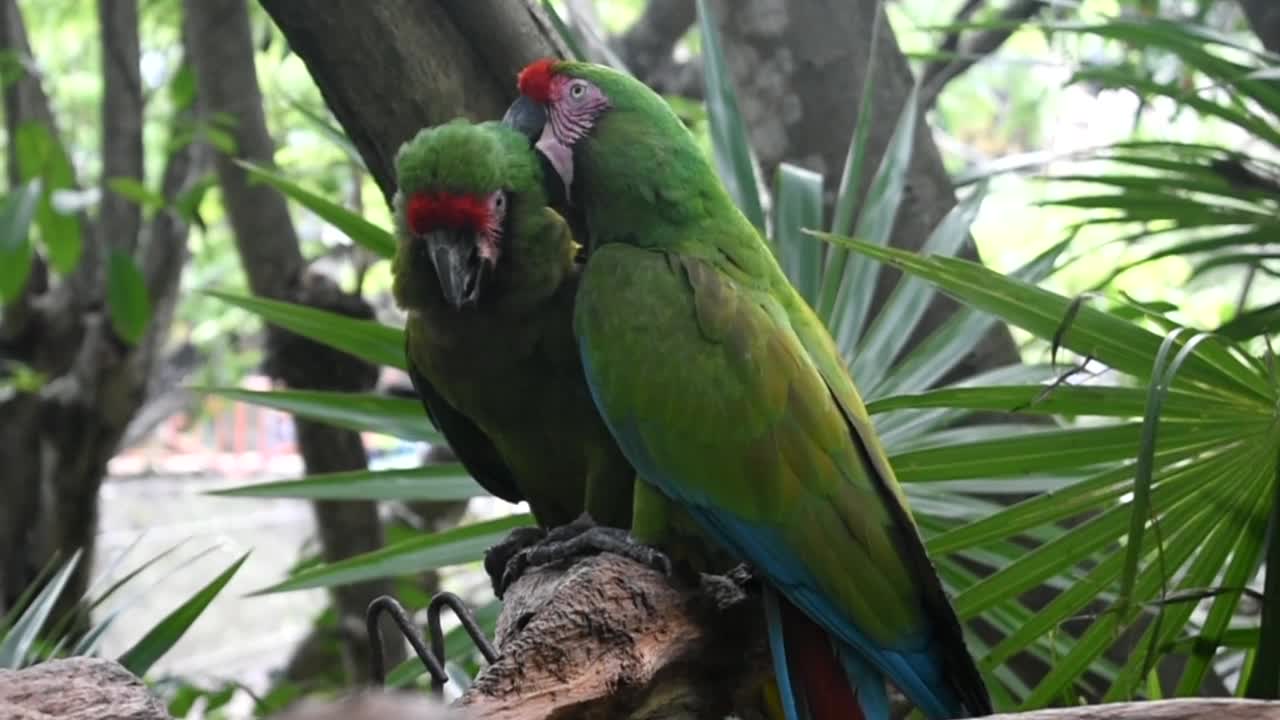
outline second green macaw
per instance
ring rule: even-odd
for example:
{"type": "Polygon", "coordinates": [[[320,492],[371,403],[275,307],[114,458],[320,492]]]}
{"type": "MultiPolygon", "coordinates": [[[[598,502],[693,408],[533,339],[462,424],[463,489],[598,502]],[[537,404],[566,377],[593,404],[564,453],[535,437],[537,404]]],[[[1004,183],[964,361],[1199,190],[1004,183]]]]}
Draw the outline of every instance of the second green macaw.
{"type": "Polygon", "coordinates": [[[400,149],[395,162],[398,190],[393,203],[399,245],[393,265],[393,295],[406,313],[406,352],[410,376],[428,414],[468,471],[490,493],[511,502],[527,501],[539,526],[554,527],[571,523],[585,511],[602,526],[629,527],[634,472],[599,417],[587,390],[571,327],[572,308],[581,270],[569,225],[548,203],[541,164],[527,137],[500,123],[458,120],[421,131],[400,149]]]}
{"type": "Polygon", "coordinates": [[[670,503],[693,516],[705,532],[754,568],[765,582],[766,620],[782,704],[788,718],[889,718],[886,676],[930,719],[987,714],[991,708],[985,685],[965,646],[960,625],[937,577],[869,416],[827,330],[782,273],[765,241],[735,205],[688,130],[659,96],[634,78],[597,65],[541,59],[524,69],[518,83],[522,96],[507,114],[527,134],[540,134],[536,146],[563,179],[570,201],[584,213],[591,251],[576,302],[575,331],[587,379],[598,407],[623,451],[646,482],[637,482],[632,534],[637,541],[662,545],[670,503]]]}

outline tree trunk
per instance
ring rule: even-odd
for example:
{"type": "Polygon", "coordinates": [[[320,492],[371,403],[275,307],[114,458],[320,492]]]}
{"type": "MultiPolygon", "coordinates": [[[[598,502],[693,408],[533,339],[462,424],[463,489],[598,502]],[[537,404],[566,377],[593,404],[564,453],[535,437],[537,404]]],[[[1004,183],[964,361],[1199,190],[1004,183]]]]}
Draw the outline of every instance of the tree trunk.
{"type": "Polygon", "coordinates": [[[1238,0],[1250,27],[1266,49],[1274,53],[1280,53],[1280,6],[1273,0],[1238,0]]]}
{"type": "MultiPolygon", "coordinates": [[[[0,518],[0,612],[4,611],[57,552],[63,559],[79,548],[85,552],[54,613],[68,612],[84,593],[92,563],[99,486],[124,431],[145,398],[152,366],[168,335],[179,279],[187,258],[187,222],[170,209],[158,211],[144,228],[139,208],[106,191],[97,223],[78,215],[84,247],[77,268],[65,278],[51,277],[43,258],[37,257],[21,297],[0,317],[0,360],[22,361],[49,379],[38,392],[22,392],[0,403],[0,468],[0,490],[6,499],[0,518]],[[131,257],[142,270],[154,313],[136,346],[117,336],[109,321],[105,293],[106,263],[112,250],[131,257]],[[144,232],[150,242],[139,245],[144,232]]],[[[136,0],[105,0],[99,6],[103,49],[103,179],[120,176],[142,181],[142,109],[136,0]]],[[[6,126],[11,139],[26,122],[42,125],[60,142],[48,100],[37,76],[25,73],[5,89],[6,126]]],[[[190,187],[206,168],[204,147],[190,143],[167,158],[160,191],[170,202],[190,187]]],[[[5,49],[30,60],[31,48],[19,10],[13,0],[0,3],[0,35],[5,49]]],[[[8,161],[11,187],[21,181],[14,143],[10,142],[8,161]]]]}
{"type": "MultiPolygon", "coordinates": [[[[764,178],[771,182],[779,162],[786,161],[825,175],[828,219],[831,215],[868,73],[874,73],[866,160],[858,184],[865,192],[889,142],[915,79],[876,0],[831,1],[827,0],[759,0],[743,4],[719,0],[716,15],[724,36],[724,47],[742,111],[764,178]],[[881,23],[873,57],[870,46],[875,23],[881,23]]],[[[956,202],[955,193],[923,113],[914,128],[914,145],[904,197],[889,244],[916,251],[956,202]]],[[[1007,328],[999,324],[943,381],[947,382],[1021,360],[1007,328]]],[[[909,349],[956,311],[958,303],[940,293],[913,332],[909,349]]],[[[872,307],[881,306],[900,274],[887,267],[882,271],[872,307]]],[[[959,254],[977,260],[976,248],[970,239],[959,254]]]]}
{"type": "MultiPolygon", "coordinates": [[[[227,155],[219,155],[215,164],[223,197],[250,288],[256,295],[296,302],[360,317],[373,317],[372,308],[359,297],[342,293],[330,280],[306,272],[300,244],[283,197],[265,185],[249,183],[248,175],[227,155]]],[[[186,0],[186,37],[200,94],[209,111],[234,118],[235,156],[267,167],[273,164],[274,146],[266,125],[261,92],[257,83],[250,23],[245,0],[186,0]]],[[[378,369],[331,348],[270,327],[265,368],[269,375],[295,389],[368,390],[376,383],[378,369]]],[[[377,505],[373,502],[315,502],[314,507],[325,559],[331,562],[378,549],[384,543],[377,505]]],[[[300,449],[308,474],[366,469],[368,460],[359,433],[295,419],[300,449]]],[[[344,651],[344,664],[350,677],[362,681],[366,677],[370,647],[363,623],[365,608],[376,596],[390,592],[391,582],[382,580],[342,588],[334,593],[344,651]]],[[[402,647],[390,648],[391,662],[403,656],[402,647]]],[[[327,6],[318,16],[341,14],[327,6]]],[[[365,51],[345,58],[350,63],[365,51]]]]}
{"type": "Polygon", "coordinates": [[[283,32],[292,48],[306,64],[328,105],[360,153],[388,202],[395,192],[393,160],[398,147],[422,128],[460,116],[476,120],[499,118],[516,95],[515,76],[524,65],[540,56],[565,54],[563,44],[540,9],[526,0],[444,0],[434,3],[399,0],[337,5],[320,0],[262,0],[262,5],[283,32]]]}

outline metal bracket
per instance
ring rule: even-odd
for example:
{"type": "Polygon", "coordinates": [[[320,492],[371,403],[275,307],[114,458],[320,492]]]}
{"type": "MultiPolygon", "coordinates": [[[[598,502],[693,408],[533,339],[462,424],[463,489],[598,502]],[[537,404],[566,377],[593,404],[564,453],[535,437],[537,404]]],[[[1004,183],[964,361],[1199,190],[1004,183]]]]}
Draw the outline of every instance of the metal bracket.
{"type": "Polygon", "coordinates": [[[379,596],[370,603],[366,612],[366,626],[371,645],[370,666],[370,684],[379,687],[385,686],[386,672],[383,641],[379,620],[384,612],[389,615],[403,636],[409,643],[431,677],[433,690],[438,693],[442,692],[444,684],[448,682],[448,675],[445,669],[446,653],[440,615],[445,606],[453,611],[467,635],[489,664],[496,661],[498,653],[476,621],[474,615],[462,600],[453,593],[441,592],[433,597],[427,609],[427,621],[431,647],[427,648],[407,612],[397,600],[388,595],[379,596]]]}

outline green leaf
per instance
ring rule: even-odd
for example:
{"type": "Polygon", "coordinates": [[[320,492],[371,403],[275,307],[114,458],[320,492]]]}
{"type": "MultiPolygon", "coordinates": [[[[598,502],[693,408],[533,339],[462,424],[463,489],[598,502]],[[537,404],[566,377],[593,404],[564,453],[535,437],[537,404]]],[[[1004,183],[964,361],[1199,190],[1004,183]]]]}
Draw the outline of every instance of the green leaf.
{"type": "Polygon", "coordinates": [[[49,580],[27,608],[17,618],[0,639],[0,668],[17,669],[24,666],[27,662],[29,653],[52,611],[67,582],[77,566],[81,557],[81,551],[77,550],[49,580]]]}
{"type": "Polygon", "coordinates": [[[0,305],[12,302],[20,296],[25,286],[30,270],[32,259],[32,250],[29,244],[12,251],[0,249],[0,305]]]}
{"type": "Polygon", "coordinates": [[[164,197],[160,192],[147,187],[142,182],[135,178],[127,176],[111,177],[106,182],[108,189],[134,202],[144,209],[152,211],[163,208],[167,204],[164,197]]]}
{"type": "MultiPolygon", "coordinates": [[[[1129,458],[1136,453],[1142,428],[1142,423],[1120,423],[1106,426],[1032,432],[1016,437],[999,437],[984,441],[907,451],[893,455],[891,464],[901,482],[935,482],[943,480],[1024,475],[1040,472],[1052,473],[1066,470],[1092,467],[1129,458]]],[[[1172,451],[1183,444],[1200,444],[1212,441],[1221,442],[1237,438],[1240,428],[1230,425],[1223,427],[1219,423],[1181,423],[1167,428],[1165,449],[1172,451]]]]}
{"type": "Polygon", "coordinates": [[[143,275],[136,265],[132,256],[114,247],[110,253],[107,296],[110,318],[116,334],[127,342],[134,345],[139,343],[150,320],[152,311],[150,298],[143,275]]]}
{"type": "Polygon", "coordinates": [[[217,179],[215,174],[211,172],[205,174],[195,183],[176,198],[173,203],[173,210],[186,221],[204,230],[204,223],[200,214],[200,208],[207,193],[217,185],[217,179]]]}
{"type": "MultiPolygon", "coordinates": [[[[898,358],[915,328],[934,299],[935,291],[933,286],[919,278],[903,275],[872,322],[858,347],[851,368],[853,377],[871,387],[878,386],[889,373],[891,363],[898,358]]],[[[963,246],[986,192],[986,184],[980,184],[950,211],[934,229],[921,248],[921,254],[953,255],[963,246]]]]}
{"type": "Polygon", "coordinates": [[[479,560],[485,550],[500,541],[512,529],[533,524],[532,515],[520,514],[463,526],[406,540],[371,552],[332,563],[310,567],[300,571],[287,580],[253,593],[257,595],[306,589],[341,586],[374,579],[411,575],[450,566],[479,560]]]}
{"type": "Polygon", "coordinates": [[[354,242],[385,258],[393,258],[396,250],[396,241],[393,234],[373,224],[346,208],[302,187],[269,169],[241,160],[236,160],[237,164],[244,168],[253,179],[267,183],[292,200],[306,208],[345,234],[354,242]]]}
{"type": "Polygon", "coordinates": [[[730,71],[723,55],[722,46],[714,18],[706,0],[698,0],[697,5],[702,51],[706,104],[714,158],[722,181],[739,208],[753,225],[763,233],[765,229],[765,218],[759,196],[749,141],[736,98],[730,71]]]}
{"type": "Polygon", "coordinates": [[[439,443],[442,437],[434,431],[419,401],[415,399],[390,397],[369,393],[349,393],[330,391],[306,391],[298,390],[254,391],[235,388],[210,388],[194,387],[193,391],[218,395],[225,398],[279,410],[303,418],[357,431],[379,433],[403,439],[439,443]]]}
{"type": "Polygon", "coordinates": [[[180,112],[190,107],[196,98],[197,92],[195,75],[192,65],[184,59],[177,71],[173,73],[168,84],[168,90],[174,110],[180,112]]]}
{"type": "MultiPolygon", "coordinates": [[[[918,84],[910,92],[869,189],[853,235],[874,245],[887,246],[891,237],[904,192],[913,150],[918,108],[918,84]]],[[[828,322],[837,345],[846,356],[851,354],[862,334],[880,270],[880,265],[865,262],[846,262],[839,277],[840,286],[828,322]]]]}
{"type": "Polygon", "coordinates": [[[1273,474],[1270,519],[1268,524],[1265,575],[1261,623],[1256,644],[1257,652],[1252,665],[1245,695],[1252,698],[1273,699],[1280,697],[1280,458],[1277,458],[1273,474]]]}
{"type": "MultiPolygon", "coordinates": [[[[857,209],[862,199],[860,185],[863,169],[867,159],[867,145],[873,117],[871,105],[876,67],[877,50],[882,29],[887,21],[877,6],[875,23],[873,23],[867,57],[867,66],[854,128],[833,209],[832,232],[845,236],[852,231],[857,209]]],[[[839,280],[843,275],[849,252],[844,247],[831,247],[827,249],[819,296],[812,305],[819,317],[825,320],[830,317],[840,288],[839,280]]]]}
{"type": "Polygon", "coordinates": [[[79,261],[82,245],[80,223],[74,215],[60,213],[54,208],[51,199],[54,191],[75,189],[74,169],[66,153],[46,127],[35,123],[26,123],[19,126],[14,137],[20,177],[24,180],[41,178],[43,191],[36,212],[36,222],[42,242],[48,251],[50,263],[55,271],[63,275],[70,273],[79,261]]]}
{"type": "MultiPolygon", "coordinates": [[[[869,398],[876,398],[896,393],[913,392],[933,386],[974,350],[996,322],[995,318],[969,307],[961,307],[896,364],[879,386],[864,387],[869,398]]],[[[1041,254],[1013,272],[1010,276],[1030,283],[1038,283],[1053,272],[1055,262],[1068,241],[1064,241],[1041,254]]]]}
{"type": "Polygon", "coordinates": [[[460,464],[451,463],[413,468],[323,474],[310,476],[302,479],[255,484],[211,491],[211,495],[242,497],[291,498],[317,500],[432,501],[456,501],[486,495],[485,491],[474,481],[460,464]]]}
{"type": "Polygon", "coordinates": [[[135,675],[141,677],[176,644],[236,573],[248,556],[247,551],[209,583],[202,588],[150,630],[132,647],[117,659],[120,664],[135,675]]]}
{"type": "Polygon", "coordinates": [[[31,267],[32,251],[30,241],[30,226],[41,198],[41,178],[33,178],[6,195],[0,205],[0,304],[12,302],[20,295],[24,287],[31,267]]]}
{"type": "Polygon", "coordinates": [[[255,314],[274,325],[373,363],[405,370],[407,366],[405,355],[405,338],[402,330],[373,321],[354,318],[302,305],[246,295],[207,290],[206,294],[255,314]]]}
{"type": "Polygon", "coordinates": [[[41,181],[38,177],[21,184],[5,196],[0,207],[0,251],[14,252],[27,246],[30,232],[30,226],[41,197],[41,181]]]}
{"type": "Polygon", "coordinates": [[[784,162],[778,166],[775,182],[774,199],[773,247],[784,272],[806,301],[813,303],[817,301],[822,269],[822,244],[800,231],[804,229],[821,229],[823,206],[822,175],[784,162]]]}
{"type": "MultiPolygon", "coordinates": [[[[1039,287],[1004,276],[973,262],[954,258],[934,257],[924,258],[906,251],[883,247],[852,239],[820,234],[820,236],[928,280],[970,306],[989,312],[1046,340],[1058,340],[1063,318],[1067,317],[1073,301],[1039,287]]],[[[1151,364],[1162,339],[1143,327],[1083,304],[1062,341],[1063,346],[1141,379],[1146,379],[1151,371],[1151,364]]],[[[1268,392],[1247,365],[1233,361],[1226,365],[1209,361],[1203,351],[1188,356],[1183,377],[1223,392],[1242,395],[1262,405],[1267,403],[1268,392]]]]}
{"type": "Polygon", "coordinates": [[[1134,496],[1131,506],[1131,522],[1126,545],[1126,557],[1115,611],[1122,616],[1128,615],[1147,523],[1150,518],[1150,498],[1157,438],[1163,405],[1167,391],[1182,364],[1198,344],[1209,336],[1205,334],[1198,334],[1190,340],[1171,358],[1172,350],[1184,329],[1177,329],[1166,334],[1156,355],[1151,375],[1134,478],[1134,496]]]}
{"type": "MultiPolygon", "coordinates": [[[[895,410],[927,408],[961,408],[978,411],[1130,418],[1143,416],[1147,404],[1147,393],[1139,388],[1101,385],[1037,385],[999,386],[986,384],[973,387],[950,387],[913,394],[896,395],[871,401],[866,407],[872,415],[895,410]]],[[[1228,422],[1254,419],[1248,406],[1233,405],[1216,397],[1192,391],[1170,389],[1166,395],[1161,417],[1163,422],[1183,420],[1201,421],[1215,419],[1228,422]]]]}
{"type": "Polygon", "coordinates": [[[1266,306],[1241,312],[1234,317],[1217,328],[1214,333],[1239,341],[1247,340],[1265,334],[1273,334],[1280,330],[1280,301],[1266,306]]]}

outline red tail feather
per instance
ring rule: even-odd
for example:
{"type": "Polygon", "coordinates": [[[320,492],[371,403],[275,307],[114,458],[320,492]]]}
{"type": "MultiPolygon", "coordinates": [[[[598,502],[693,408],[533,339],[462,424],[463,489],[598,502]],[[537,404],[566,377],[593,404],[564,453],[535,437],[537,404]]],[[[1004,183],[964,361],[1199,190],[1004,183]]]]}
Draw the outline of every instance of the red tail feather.
{"type": "Polygon", "coordinates": [[[799,693],[803,691],[812,720],[865,720],[849,680],[835,652],[825,631],[786,600],[780,599],[783,634],[792,671],[792,681],[799,693]]]}

